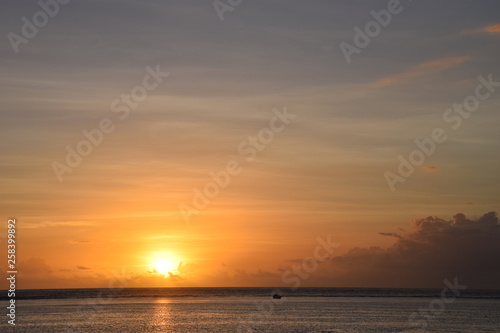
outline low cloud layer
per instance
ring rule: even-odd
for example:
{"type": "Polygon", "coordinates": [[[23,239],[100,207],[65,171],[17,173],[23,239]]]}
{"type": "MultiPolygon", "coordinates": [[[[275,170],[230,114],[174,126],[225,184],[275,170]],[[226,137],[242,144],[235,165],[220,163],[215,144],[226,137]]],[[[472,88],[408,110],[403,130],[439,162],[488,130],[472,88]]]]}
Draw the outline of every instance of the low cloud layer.
{"type": "Polygon", "coordinates": [[[332,284],[374,287],[440,287],[445,278],[449,279],[457,276],[460,282],[466,284],[471,288],[486,289],[500,289],[500,226],[496,212],[490,212],[478,218],[468,219],[463,213],[458,213],[449,221],[433,216],[413,220],[413,230],[405,235],[390,233],[381,233],[381,235],[396,237],[397,239],[393,246],[387,249],[377,247],[363,248],[354,248],[344,255],[332,258],[331,263],[333,269],[331,278],[332,284]]]}

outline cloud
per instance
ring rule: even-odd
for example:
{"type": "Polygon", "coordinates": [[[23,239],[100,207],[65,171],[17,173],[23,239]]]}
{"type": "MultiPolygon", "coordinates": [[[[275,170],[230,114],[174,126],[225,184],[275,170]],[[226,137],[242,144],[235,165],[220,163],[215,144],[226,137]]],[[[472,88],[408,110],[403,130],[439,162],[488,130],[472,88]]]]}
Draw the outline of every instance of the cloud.
{"type": "Polygon", "coordinates": [[[379,235],[392,237],[399,238],[404,238],[400,235],[395,233],[390,233],[380,232],[379,235]]]}
{"type": "Polygon", "coordinates": [[[493,25],[492,25],[484,27],[485,28],[480,29],[481,32],[489,33],[493,33],[497,34],[500,33],[500,23],[498,23],[493,25]]]}
{"type": "Polygon", "coordinates": [[[469,30],[464,31],[463,34],[475,34],[479,33],[488,34],[500,34],[500,23],[495,23],[497,24],[494,24],[482,27],[477,29],[469,30]]]}
{"type": "MultiPolygon", "coordinates": [[[[375,287],[441,287],[443,279],[451,279],[457,276],[460,282],[467,285],[472,289],[500,289],[500,227],[496,212],[490,212],[476,219],[467,219],[464,214],[458,213],[449,221],[433,216],[412,220],[414,231],[399,237],[393,246],[387,249],[376,247],[352,249],[342,256],[331,258],[330,281],[342,286],[375,287]]],[[[386,235],[394,235],[390,233],[379,233],[386,235]]]]}
{"type": "Polygon", "coordinates": [[[424,170],[430,172],[434,172],[438,171],[438,167],[434,166],[426,166],[425,165],[424,170]]]}
{"type": "Polygon", "coordinates": [[[80,270],[88,270],[91,268],[84,266],[77,266],[77,269],[80,270]]]}
{"type": "Polygon", "coordinates": [[[65,227],[71,227],[69,228],[79,227],[92,226],[96,224],[96,222],[88,221],[67,221],[55,222],[51,222],[43,221],[45,222],[27,223],[24,228],[36,229],[34,228],[44,228],[65,227]]]}
{"type": "Polygon", "coordinates": [[[294,259],[286,260],[286,262],[291,263],[296,263],[294,264],[301,263],[302,263],[303,259],[301,258],[297,259],[294,259]]]}
{"type": "Polygon", "coordinates": [[[272,272],[265,271],[261,269],[258,269],[257,272],[253,273],[248,273],[244,270],[236,270],[236,278],[238,279],[243,278],[254,277],[267,279],[268,278],[275,278],[280,277],[280,275],[272,272]]]}
{"type": "Polygon", "coordinates": [[[248,271],[244,269],[222,270],[200,277],[206,285],[215,286],[246,287],[265,287],[282,285],[282,272],[279,268],[271,271],[260,268],[252,271],[248,271]]]}
{"type": "Polygon", "coordinates": [[[40,275],[51,274],[52,272],[51,268],[49,267],[43,259],[39,258],[30,258],[25,261],[21,262],[19,265],[19,271],[28,276],[36,276],[40,275]]]}
{"type": "MultiPolygon", "coordinates": [[[[101,273],[95,274],[91,274],[91,268],[79,265],[74,269],[63,268],[54,270],[42,258],[29,258],[19,264],[18,268],[19,282],[19,289],[44,289],[67,288],[109,288],[111,285],[116,288],[121,287],[150,287],[183,286],[178,284],[186,281],[187,274],[181,274],[167,273],[169,275],[145,273],[141,274],[125,271],[123,268],[121,272],[111,270],[105,275],[101,273]]],[[[191,264],[186,264],[184,270],[190,269],[191,264]]]]}
{"type": "Polygon", "coordinates": [[[375,82],[376,86],[387,86],[413,79],[432,74],[434,74],[463,63],[470,58],[467,56],[461,56],[459,57],[450,57],[442,58],[426,62],[410,68],[403,72],[390,76],[380,79],[375,82]]]}
{"type": "Polygon", "coordinates": [[[486,225],[490,225],[495,226],[493,225],[498,225],[498,221],[499,222],[497,214],[494,212],[489,212],[478,219],[477,223],[480,224],[486,225]]]}
{"type": "Polygon", "coordinates": [[[90,243],[90,241],[82,240],[70,240],[66,241],[66,243],[71,244],[83,244],[90,243]]]}
{"type": "Polygon", "coordinates": [[[453,224],[456,225],[464,225],[472,223],[472,221],[468,220],[463,213],[459,213],[453,216],[454,221],[453,224]]]}

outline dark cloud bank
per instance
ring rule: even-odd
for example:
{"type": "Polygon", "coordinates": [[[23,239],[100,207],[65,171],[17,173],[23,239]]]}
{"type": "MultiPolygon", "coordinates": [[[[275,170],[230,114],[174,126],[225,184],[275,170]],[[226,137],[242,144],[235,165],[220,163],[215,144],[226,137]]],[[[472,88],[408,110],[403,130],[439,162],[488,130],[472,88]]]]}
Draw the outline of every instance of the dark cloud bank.
{"type": "Polygon", "coordinates": [[[478,218],[474,219],[467,219],[465,215],[460,213],[455,215],[451,221],[432,216],[414,220],[413,224],[414,230],[405,235],[401,235],[393,233],[381,233],[382,235],[396,238],[395,244],[386,250],[378,247],[362,248],[354,248],[344,255],[332,258],[330,262],[332,268],[330,285],[377,287],[413,287],[432,288],[442,286],[444,279],[451,279],[458,276],[458,281],[472,289],[500,289],[500,226],[496,212],[490,212],[478,218]]]}

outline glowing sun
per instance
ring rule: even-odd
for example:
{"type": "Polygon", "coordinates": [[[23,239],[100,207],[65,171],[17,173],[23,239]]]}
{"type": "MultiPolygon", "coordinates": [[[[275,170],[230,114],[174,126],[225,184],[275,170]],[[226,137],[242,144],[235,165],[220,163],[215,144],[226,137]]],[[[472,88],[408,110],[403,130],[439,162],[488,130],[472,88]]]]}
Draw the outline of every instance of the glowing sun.
{"type": "Polygon", "coordinates": [[[158,259],[153,263],[153,267],[155,271],[161,274],[165,275],[169,273],[169,272],[173,272],[177,271],[177,270],[179,263],[172,259],[164,258],[160,258],[162,259],[158,259]]]}

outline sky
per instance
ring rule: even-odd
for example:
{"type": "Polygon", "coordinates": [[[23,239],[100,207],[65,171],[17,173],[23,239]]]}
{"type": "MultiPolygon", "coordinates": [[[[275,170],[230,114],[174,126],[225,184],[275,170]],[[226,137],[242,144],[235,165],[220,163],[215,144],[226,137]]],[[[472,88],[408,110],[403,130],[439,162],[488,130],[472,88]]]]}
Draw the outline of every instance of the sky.
{"type": "Polygon", "coordinates": [[[499,176],[500,35],[499,2],[491,0],[478,1],[221,1],[99,0],[59,2],[3,0],[0,15],[0,148],[2,232],[5,236],[8,218],[16,218],[20,289],[106,287],[118,279],[127,287],[270,286],[391,287],[437,287],[456,277],[471,288],[500,289],[500,275],[499,176]]]}

